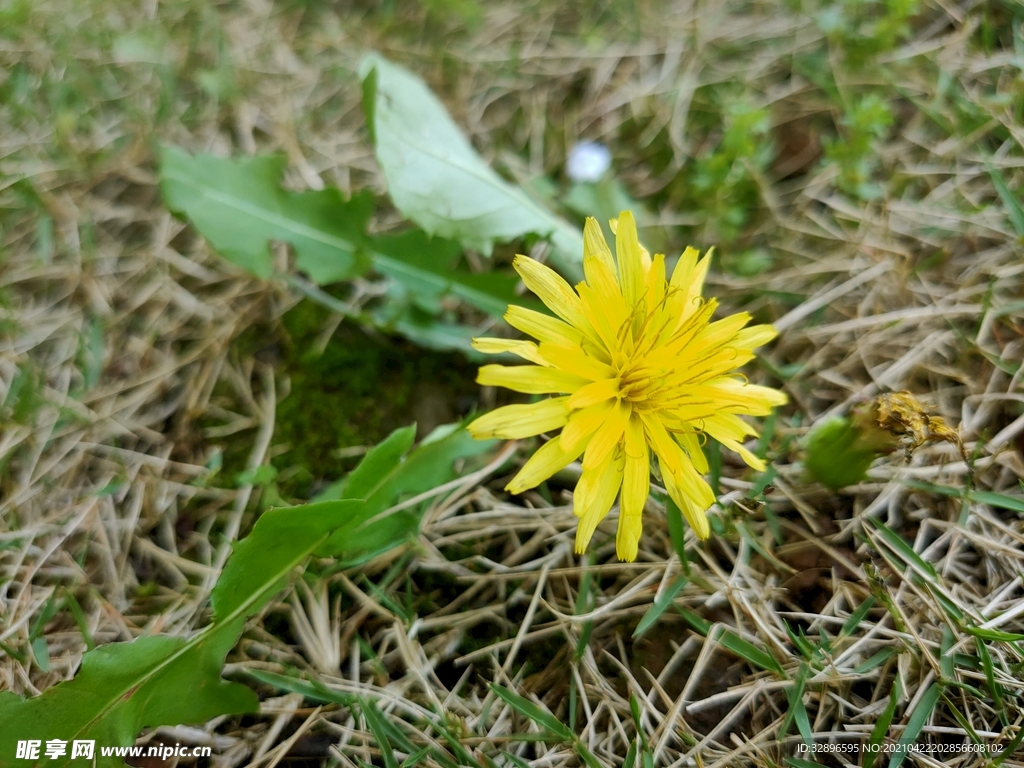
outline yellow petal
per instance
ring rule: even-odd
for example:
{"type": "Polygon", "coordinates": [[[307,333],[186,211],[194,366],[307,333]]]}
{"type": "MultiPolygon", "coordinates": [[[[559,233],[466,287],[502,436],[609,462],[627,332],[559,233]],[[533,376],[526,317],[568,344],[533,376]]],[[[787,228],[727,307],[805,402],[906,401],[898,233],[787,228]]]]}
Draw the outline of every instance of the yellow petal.
{"type": "Polygon", "coordinates": [[[706,474],[709,470],[709,466],[705,455],[702,449],[696,432],[685,432],[677,435],[676,438],[681,445],[697,471],[701,474],[706,474]]]}
{"type": "MultiPolygon", "coordinates": [[[[594,217],[587,217],[584,228],[584,268],[590,256],[604,264],[609,273],[615,274],[615,263],[610,249],[601,230],[600,225],[594,217]]],[[[586,274],[587,280],[591,280],[590,275],[586,274]]]]}
{"type": "Polygon", "coordinates": [[[533,436],[565,426],[568,420],[567,397],[557,397],[530,404],[518,404],[501,407],[478,418],[467,427],[472,436],[477,439],[499,438],[506,439],[517,439],[533,436]]]}
{"type": "Polygon", "coordinates": [[[581,347],[542,342],[538,350],[538,356],[543,360],[545,365],[552,366],[564,371],[593,381],[615,377],[615,369],[597,359],[586,354],[581,347]]]}
{"type": "Polygon", "coordinates": [[[586,334],[589,326],[582,314],[579,298],[570,285],[552,269],[526,256],[518,255],[513,259],[513,266],[522,278],[528,289],[538,296],[552,311],[572,326],[586,334]]]}
{"type": "Polygon", "coordinates": [[[601,464],[610,453],[615,449],[622,437],[631,412],[631,407],[624,401],[618,399],[613,406],[607,418],[588,443],[583,462],[584,470],[601,464]]]}
{"type": "Polygon", "coordinates": [[[763,461],[743,446],[740,442],[748,436],[757,434],[755,430],[736,415],[724,413],[718,413],[704,421],[704,430],[727,448],[739,454],[746,464],[758,471],[764,471],[765,465],[763,461]]]}
{"type": "Polygon", "coordinates": [[[672,497],[682,510],[681,499],[685,496],[691,499],[703,511],[716,501],[713,492],[696,470],[681,448],[670,436],[658,416],[640,410],[639,414],[643,422],[647,439],[658,458],[663,478],[672,497]]]}
{"type": "Polygon", "coordinates": [[[619,217],[616,228],[616,254],[618,262],[619,280],[622,289],[622,293],[628,307],[633,308],[640,299],[642,289],[644,273],[640,245],[638,239],[635,221],[630,211],[623,211],[619,217]]]}
{"type": "Polygon", "coordinates": [[[689,245],[680,256],[673,271],[670,283],[671,286],[683,292],[683,296],[693,282],[694,274],[694,270],[697,264],[699,256],[699,250],[689,245]]]}
{"type": "Polygon", "coordinates": [[[610,399],[617,397],[619,393],[620,381],[617,377],[589,383],[575,392],[570,398],[568,405],[570,409],[575,410],[585,408],[610,399]]]}
{"type": "Polygon", "coordinates": [[[566,392],[574,392],[591,382],[586,379],[553,368],[525,365],[519,366],[491,365],[481,366],[476,382],[484,386],[500,386],[519,392],[531,394],[540,394],[566,392]]]}
{"type": "Polygon", "coordinates": [[[473,349],[485,354],[492,354],[511,353],[536,364],[543,366],[551,365],[541,356],[535,343],[525,340],[518,340],[484,337],[472,339],[471,344],[473,349]]]}
{"type": "Polygon", "coordinates": [[[518,494],[535,487],[578,458],[582,451],[569,452],[562,450],[559,439],[552,439],[539,448],[507,485],[505,489],[511,493],[518,494]]]}
{"type": "Polygon", "coordinates": [[[575,542],[575,552],[581,554],[585,551],[599,522],[605,517],[611,508],[623,480],[625,457],[624,452],[618,451],[609,455],[599,467],[589,470],[584,470],[573,497],[574,512],[579,519],[575,542]]]}
{"type": "Polygon", "coordinates": [[[633,414],[628,421],[625,431],[625,462],[620,505],[620,514],[616,544],[617,557],[621,560],[632,562],[636,558],[640,536],[642,531],[642,512],[649,494],[650,484],[650,473],[648,447],[646,442],[643,423],[637,414],[633,414]]]}
{"type": "Polygon", "coordinates": [[[583,339],[583,334],[568,324],[558,319],[534,310],[529,309],[516,305],[510,305],[504,316],[505,321],[510,325],[542,342],[546,342],[569,344],[580,344],[583,339]]]}
{"type": "MultiPolygon", "coordinates": [[[[601,344],[606,349],[613,352],[620,348],[620,328],[626,319],[625,304],[620,300],[607,300],[588,284],[581,283],[576,287],[580,295],[582,311],[590,326],[594,329],[601,344]],[[616,308],[621,306],[621,311],[616,308]]],[[[629,344],[627,354],[633,350],[629,344]]]]}
{"type": "Polygon", "coordinates": [[[679,508],[688,523],[699,539],[703,540],[708,538],[710,534],[710,527],[706,512],[706,507],[702,507],[694,502],[691,498],[681,491],[678,486],[666,479],[666,488],[670,496],[679,508]]]}
{"type": "Polygon", "coordinates": [[[723,377],[692,387],[692,393],[695,398],[715,402],[721,410],[744,415],[763,416],[769,414],[773,407],[785,404],[788,400],[785,393],[771,388],[751,384],[729,377],[723,377]]]}
{"type": "Polygon", "coordinates": [[[773,340],[779,334],[772,325],[766,324],[762,324],[746,328],[738,332],[735,342],[737,346],[748,349],[753,349],[763,345],[773,340]]]}
{"type": "Polygon", "coordinates": [[[607,400],[601,403],[578,410],[572,412],[565,428],[559,436],[563,449],[569,451],[583,448],[588,440],[601,426],[609,417],[615,402],[614,400],[607,400]]]}
{"type": "Polygon", "coordinates": [[[709,249],[706,255],[697,262],[689,276],[689,282],[684,286],[679,286],[684,292],[684,317],[697,310],[700,303],[698,299],[702,295],[703,285],[710,266],[713,253],[713,249],[709,249]]]}

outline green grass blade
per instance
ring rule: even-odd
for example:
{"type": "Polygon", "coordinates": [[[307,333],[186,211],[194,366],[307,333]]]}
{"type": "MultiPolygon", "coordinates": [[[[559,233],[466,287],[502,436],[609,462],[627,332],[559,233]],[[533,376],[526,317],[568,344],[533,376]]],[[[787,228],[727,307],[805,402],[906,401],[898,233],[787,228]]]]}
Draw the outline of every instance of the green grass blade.
{"type": "Polygon", "coordinates": [[[986,162],[987,169],[998,194],[1005,207],[1013,227],[1018,237],[1024,237],[1024,209],[1014,193],[1010,190],[1002,175],[990,162],[986,162]]]}
{"type": "Polygon", "coordinates": [[[905,728],[898,741],[898,750],[890,757],[889,768],[898,768],[906,758],[911,745],[915,743],[928,719],[931,715],[940,697],[941,687],[939,683],[933,683],[920,699],[914,710],[910,715],[905,728]]]}
{"type": "Polygon", "coordinates": [[[392,748],[381,714],[372,699],[361,699],[360,708],[376,741],[386,768],[399,768],[399,763],[392,748]]]}
{"type": "Polygon", "coordinates": [[[689,580],[685,574],[680,574],[649,608],[644,615],[633,632],[634,639],[640,637],[655,624],[689,580]]]}
{"type": "Polygon", "coordinates": [[[907,564],[934,583],[938,583],[938,575],[933,565],[925,560],[905,541],[883,523],[875,518],[869,518],[889,548],[907,564]]]}
{"type": "Polygon", "coordinates": [[[888,731],[893,719],[897,705],[902,694],[901,680],[897,674],[886,706],[870,734],[863,764],[863,768],[872,768],[880,751],[882,741],[888,731]]]}
{"type": "MultiPolygon", "coordinates": [[[[739,636],[733,631],[723,627],[720,634],[716,639],[718,644],[755,666],[785,676],[785,672],[777,660],[767,652],[739,636]]],[[[713,625],[691,611],[674,606],[691,625],[694,629],[704,636],[708,637],[713,625]]]]}
{"type": "Polygon", "coordinates": [[[666,498],[666,516],[670,537],[675,551],[679,557],[685,574],[689,576],[689,565],[685,547],[685,525],[681,511],[671,498],[666,498]]]}
{"type": "Polygon", "coordinates": [[[502,751],[501,754],[511,762],[517,768],[531,768],[530,765],[520,758],[506,751],[502,751]]]}
{"type": "Polygon", "coordinates": [[[495,694],[522,715],[542,726],[563,742],[573,742],[575,737],[568,727],[553,715],[527,699],[498,684],[493,683],[489,686],[495,694]]]}
{"type": "Polygon", "coordinates": [[[897,649],[890,647],[882,649],[854,668],[854,674],[862,675],[887,661],[888,659],[897,654],[897,649]]]}

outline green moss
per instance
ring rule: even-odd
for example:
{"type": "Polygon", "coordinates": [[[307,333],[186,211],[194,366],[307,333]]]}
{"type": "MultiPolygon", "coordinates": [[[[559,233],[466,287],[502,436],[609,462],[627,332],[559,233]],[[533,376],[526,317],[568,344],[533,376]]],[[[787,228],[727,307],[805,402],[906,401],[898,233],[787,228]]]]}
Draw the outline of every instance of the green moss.
{"type": "Polygon", "coordinates": [[[284,316],[274,342],[281,359],[277,370],[290,378],[290,392],[278,405],[273,443],[275,450],[274,464],[280,472],[279,489],[284,497],[306,498],[321,482],[335,479],[352,468],[359,458],[338,453],[341,449],[375,444],[396,428],[417,421],[420,437],[438,424],[454,420],[473,403],[479,387],[474,383],[476,368],[460,356],[430,352],[403,341],[370,336],[356,326],[343,322],[321,353],[317,345],[329,315],[321,306],[305,300],[284,316]]]}

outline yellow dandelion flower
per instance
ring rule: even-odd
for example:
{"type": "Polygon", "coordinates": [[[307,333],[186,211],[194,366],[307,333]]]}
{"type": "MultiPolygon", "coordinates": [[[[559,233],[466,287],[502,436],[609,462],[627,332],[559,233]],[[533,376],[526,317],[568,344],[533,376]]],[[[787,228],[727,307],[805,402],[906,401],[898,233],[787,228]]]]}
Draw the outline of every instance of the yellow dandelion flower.
{"type": "Polygon", "coordinates": [[[764,416],[787,398],[775,389],[750,384],[734,371],[754,357],[753,350],[777,335],[770,324],[746,327],[751,315],[742,312],[711,323],[718,302],[700,296],[711,253],[698,260],[698,250],[687,247],[667,280],[664,255],[652,256],[640,245],[633,216],[627,210],[613,225],[617,259],[613,256],[595,219],[587,219],[584,231],[584,281],[573,288],[553,270],[525,256],[517,256],[513,265],[525,283],[558,317],[511,305],[505,316],[508,323],[537,341],[475,338],[473,348],[485,353],[512,353],[533,364],[520,366],[486,365],[479,370],[478,383],[526,393],[556,395],[536,403],[501,407],[475,420],[468,428],[474,437],[516,439],[562,430],[527,461],[505,489],[516,494],[533,488],[581,456],[583,471],[574,494],[574,513],[579,518],[575,551],[584,552],[597,526],[620,497],[620,510],[616,546],[619,559],[635,560],[642,528],[642,515],[650,490],[651,454],[656,458],[666,489],[701,540],[711,533],[705,511],[716,501],[703,476],[709,469],[701,448],[705,433],[739,454],[748,465],[762,471],[765,464],[741,444],[756,432],[740,416],[764,416]]]}

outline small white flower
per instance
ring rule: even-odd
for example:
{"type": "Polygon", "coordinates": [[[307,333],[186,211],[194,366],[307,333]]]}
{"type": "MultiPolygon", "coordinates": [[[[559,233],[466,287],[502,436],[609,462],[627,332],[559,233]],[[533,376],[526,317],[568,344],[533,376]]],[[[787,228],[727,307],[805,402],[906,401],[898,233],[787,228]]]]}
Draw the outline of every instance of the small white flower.
{"type": "Polygon", "coordinates": [[[602,144],[590,141],[585,141],[575,144],[569,151],[566,166],[567,175],[573,182],[596,182],[600,180],[611,166],[611,152],[602,144]]]}

